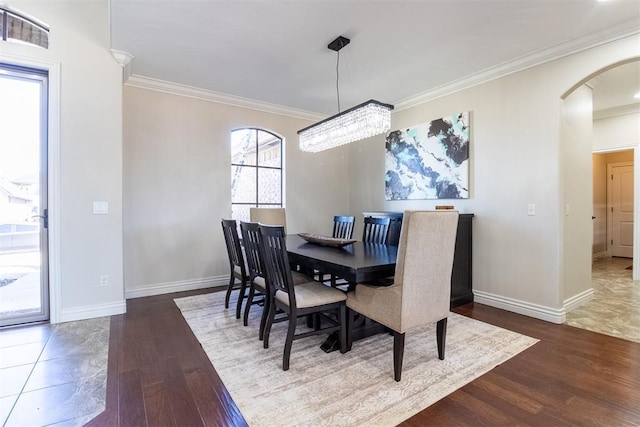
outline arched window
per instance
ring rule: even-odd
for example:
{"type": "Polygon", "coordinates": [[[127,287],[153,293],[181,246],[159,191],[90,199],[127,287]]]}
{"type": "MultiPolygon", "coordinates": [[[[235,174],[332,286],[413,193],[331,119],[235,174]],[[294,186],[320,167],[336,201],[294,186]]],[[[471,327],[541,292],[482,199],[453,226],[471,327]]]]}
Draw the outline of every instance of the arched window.
{"type": "Polygon", "coordinates": [[[49,35],[49,28],[33,19],[0,5],[0,38],[5,41],[28,44],[48,49],[49,35]]]}
{"type": "Polygon", "coordinates": [[[232,218],[241,221],[249,221],[249,208],[254,207],[283,207],[283,170],[282,153],[283,141],[279,136],[261,129],[253,128],[243,128],[231,132],[231,185],[232,218]]]}

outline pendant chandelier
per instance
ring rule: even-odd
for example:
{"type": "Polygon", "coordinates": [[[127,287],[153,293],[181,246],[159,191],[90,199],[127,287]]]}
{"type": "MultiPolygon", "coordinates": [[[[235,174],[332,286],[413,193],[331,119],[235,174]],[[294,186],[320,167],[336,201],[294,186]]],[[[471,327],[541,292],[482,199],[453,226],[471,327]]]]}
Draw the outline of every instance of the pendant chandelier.
{"type": "Polygon", "coordinates": [[[337,52],[336,79],[336,87],[338,102],[338,114],[330,117],[298,131],[300,150],[308,152],[317,152],[367,138],[389,131],[391,126],[391,112],[393,105],[382,103],[373,99],[341,112],[340,113],[339,81],[339,51],[351,41],[347,38],[340,36],[329,44],[328,48],[337,52]]]}

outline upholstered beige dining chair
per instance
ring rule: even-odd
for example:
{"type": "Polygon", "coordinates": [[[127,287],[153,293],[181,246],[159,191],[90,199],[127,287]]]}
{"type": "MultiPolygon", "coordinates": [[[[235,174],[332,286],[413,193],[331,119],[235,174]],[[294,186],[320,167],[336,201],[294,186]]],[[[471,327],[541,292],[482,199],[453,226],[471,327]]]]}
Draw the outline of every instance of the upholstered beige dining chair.
{"type": "Polygon", "coordinates": [[[286,234],[287,230],[286,221],[286,213],[285,208],[250,208],[250,221],[259,223],[267,225],[276,225],[283,226],[286,234]]]}
{"type": "MultiPolygon", "coordinates": [[[[447,318],[449,314],[452,270],[459,212],[405,211],[400,237],[394,282],[391,286],[384,287],[359,284],[347,296],[347,306],[351,311],[351,317],[357,312],[391,329],[394,336],[394,379],[400,382],[404,350],[405,332],[437,321],[436,333],[439,359],[444,360],[447,318]]],[[[351,347],[351,334],[349,330],[348,339],[351,347]]],[[[348,323],[350,327],[354,323],[353,318],[348,323]]]]}

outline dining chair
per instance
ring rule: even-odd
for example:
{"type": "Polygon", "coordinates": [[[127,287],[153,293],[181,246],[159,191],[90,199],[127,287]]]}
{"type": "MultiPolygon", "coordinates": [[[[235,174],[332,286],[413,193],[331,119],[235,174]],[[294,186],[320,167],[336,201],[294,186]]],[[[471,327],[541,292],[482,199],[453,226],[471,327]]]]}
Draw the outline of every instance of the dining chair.
{"type": "MultiPolygon", "coordinates": [[[[247,222],[240,222],[240,226],[246,257],[249,278],[248,281],[249,292],[245,306],[243,321],[244,326],[248,326],[248,321],[251,307],[257,303],[263,302],[263,309],[259,329],[259,340],[263,340],[264,329],[269,308],[270,300],[270,293],[266,281],[266,276],[264,266],[264,259],[261,239],[259,227],[259,223],[247,222]],[[253,299],[262,295],[264,297],[257,302],[253,299]]],[[[298,272],[293,271],[292,275],[294,286],[299,284],[308,282],[314,279],[298,272]]]]}
{"type": "MultiPolygon", "coordinates": [[[[397,382],[401,380],[405,335],[409,330],[436,322],[436,339],[439,359],[444,360],[447,319],[449,314],[451,287],[451,278],[459,212],[405,211],[400,236],[394,281],[391,286],[381,287],[359,284],[347,296],[347,306],[350,312],[348,324],[353,326],[355,313],[359,313],[391,329],[394,337],[393,357],[394,361],[394,377],[397,382]]],[[[349,348],[352,343],[349,330],[349,348]]]]}
{"type": "Polygon", "coordinates": [[[386,244],[387,240],[390,223],[390,218],[364,217],[364,224],[362,241],[366,243],[386,244]]]}
{"type": "Polygon", "coordinates": [[[221,223],[229,260],[230,270],[230,277],[225,298],[225,309],[229,308],[229,302],[232,291],[236,288],[235,283],[236,279],[240,281],[239,291],[236,309],[236,319],[240,318],[242,304],[245,294],[249,278],[238,234],[237,224],[235,220],[222,219],[221,223]]]}
{"type": "Polygon", "coordinates": [[[288,315],[288,328],[285,342],[282,367],[285,372],[289,369],[291,349],[294,340],[318,334],[324,334],[339,331],[341,343],[340,349],[341,353],[345,353],[347,348],[346,323],[347,319],[345,302],[346,296],[343,292],[324,285],[316,281],[312,281],[294,286],[286,245],[284,227],[260,225],[266,275],[272,298],[265,327],[263,342],[264,347],[268,349],[269,335],[275,318],[276,308],[279,308],[288,315]],[[296,334],[297,318],[304,316],[315,315],[328,311],[337,311],[337,321],[327,318],[332,325],[321,329],[319,322],[314,322],[314,328],[306,332],[296,334]]]}
{"type": "Polygon", "coordinates": [[[336,238],[347,239],[351,239],[353,235],[354,226],[355,220],[355,216],[334,216],[334,223],[333,228],[332,237],[336,238]]]}
{"type": "MultiPolygon", "coordinates": [[[[351,239],[353,235],[355,220],[355,216],[346,216],[338,215],[333,218],[334,223],[331,237],[345,239],[351,239]]],[[[334,275],[330,275],[326,280],[323,272],[317,271],[316,273],[319,281],[323,283],[329,283],[333,287],[337,286],[339,278],[334,275]]]]}
{"type": "Polygon", "coordinates": [[[250,210],[250,221],[259,223],[267,225],[276,225],[283,226],[286,234],[287,229],[286,218],[286,212],[285,208],[259,208],[252,207],[250,210]]]}

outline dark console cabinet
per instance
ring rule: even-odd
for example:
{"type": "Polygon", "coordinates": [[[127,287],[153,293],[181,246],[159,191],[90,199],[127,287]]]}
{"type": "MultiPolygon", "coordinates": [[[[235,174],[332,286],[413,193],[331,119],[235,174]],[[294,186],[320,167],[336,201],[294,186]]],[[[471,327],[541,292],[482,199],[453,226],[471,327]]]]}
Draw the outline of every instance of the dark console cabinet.
{"type": "MultiPolygon", "coordinates": [[[[473,301],[472,282],[472,219],[475,214],[460,214],[458,225],[454,258],[451,282],[451,308],[473,301]]],[[[399,212],[364,212],[363,215],[373,217],[387,217],[391,218],[391,224],[389,229],[388,240],[389,244],[397,245],[398,243],[403,214],[399,212]]]]}

